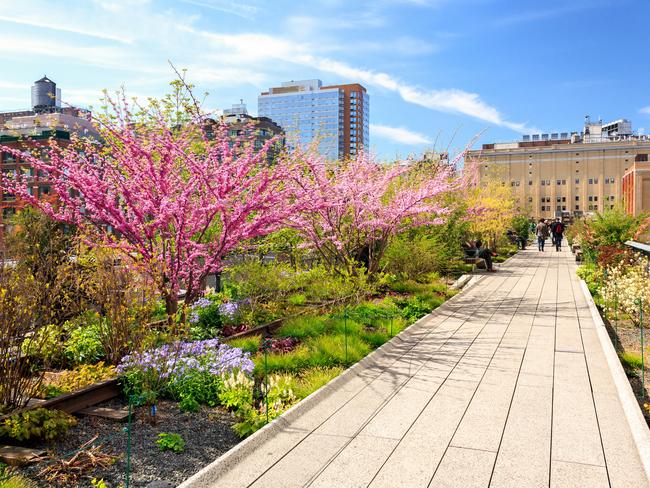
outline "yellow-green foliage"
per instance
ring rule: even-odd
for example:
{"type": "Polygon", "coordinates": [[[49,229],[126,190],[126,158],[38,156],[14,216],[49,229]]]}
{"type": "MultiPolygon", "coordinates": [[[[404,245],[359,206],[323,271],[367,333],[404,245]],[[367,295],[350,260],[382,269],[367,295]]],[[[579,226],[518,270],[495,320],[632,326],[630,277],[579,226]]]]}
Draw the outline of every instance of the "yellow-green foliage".
{"type": "Polygon", "coordinates": [[[42,388],[46,396],[51,397],[60,394],[72,392],[102,381],[115,378],[117,374],[114,366],[104,364],[104,362],[100,362],[94,365],[81,365],[72,370],[66,370],[48,379],[44,380],[42,388]]]}
{"type": "Polygon", "coordinates": [[[31,410],[13,415],[3,421],[0,425],[0,437],[7,437],[20,441],[26,441],[32,439],[41,439],[49,441],[67,433],[70,427],[74,426],[78,423],[75,418],[64,412],[56,410],[50,410],[42,408],[31,410]]]}
{"type": "Polygon", "coordinates": [[[18,475],[14,475],[4,480],[0,480],[0,488],[37,488],[37,485],[35,483],[28,479],[18,475]]]}

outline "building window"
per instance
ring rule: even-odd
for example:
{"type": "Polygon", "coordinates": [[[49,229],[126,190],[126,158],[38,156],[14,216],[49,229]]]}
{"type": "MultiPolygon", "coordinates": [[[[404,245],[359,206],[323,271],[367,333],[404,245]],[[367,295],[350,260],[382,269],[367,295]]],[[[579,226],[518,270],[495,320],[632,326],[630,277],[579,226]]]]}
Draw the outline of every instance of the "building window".
{"type": "Polygon", "coordinates": [[[614,205],[610,205],[610,209],[614,209],[615,206],[614,205]]]}
{"type": "Polygon", "coordinates": [[[598,196],[594,196],[594,202],[598,201],[598,196]]]}
{"type": "Polygon", "coordinates": [[[545,197],[541,197],[541,202],[544,203],[545,201],[545,197]]]}
{"type": "Polygon", "coordinates": [[[599,182],[598,178],[594,178],[594,184],[598,184],[599,182]]]}
{"type": "Polygon", "coordinates": [[[542,204],[541,209],[542,212],[545,211],[545,206],[543,205],[542,204]]]}
{"type": "Polygon", "coordinates": [[[556,197],[556,202],[559,202],[557,203],[561,202],[561,197],[557,196],[559,197],[556,197]]]}
{"type": "Polygon", "coordinates": [[[575,179],[575,184],[579,184],[580,183],[580,179],[578,178],[575,179]]]}
{"type": "Polygon", "coordinates": [[[562,202],[566,202],[566,197],[562,197],[562,202]]]}
{"type": "Polygon", "coordinates": [[[556,211],[560,211],[561,210],[561,206],[559,205],[556,206],[556,211]]]}
{"type": "Polygon", "coordinates": [[[598,211],[598,206],[596,203],[594,206],[594,210],[597,211],[598,211]]]}
{"type": "Polygon", "coordinates": [[[575,201],[579,201],[580,199],[580,197],[579,196],[575,196],[575,201]]]}
{"type": "Polygon", "coordinates": [[[531,180],[529,180],[528,183],[529,186],[532,186],[533,185],[533,181],[531,180]]]}
{"type": "Polygon", "coordinates": [[[531,203],[532,203],[533,199],[532,197],[528,197],[528,202],[531,203]]]}
{"type": "Polygon", "coordinates": [[[593,200],[593,196],[589,196],[588,199],[591,203],[593,200]]]}
{"type": "Polygon", "coordinates": [[[562,206],[562,211],[566,211],[566,206],[562,206]]]}
{"type": "Polygon", "coordinates": [[[575,210],[580,210],[580,206],[579,205],[575,205],[575,210]]]}
{"type": "Polygon", "coordinates": [[[590,212],[592,210],[594,210],[594,208],[593,204],[590,204],[588,208],[589,208],[590,212]]]}
{"type": "Polygon", "coordinates": [[[542,180],[541,182],[541,186],[545,186],[545,180],[542,180]]]}
{"type": "Polygon", "coordinates": [[[561,185],[561,180],[557,180],[556,183],[557,185],[561,185]]]}
{"type": "Polygon", "coordinates": [[[564,179],[562,179],[562,185],[566,185],[566,180],[564,179]]]}
{"type": "Polygon", "coordinates": [[[635,157],[635,161],[638,162],[647,162],[648,160],[648,154],[637,154],[635,157]]]}

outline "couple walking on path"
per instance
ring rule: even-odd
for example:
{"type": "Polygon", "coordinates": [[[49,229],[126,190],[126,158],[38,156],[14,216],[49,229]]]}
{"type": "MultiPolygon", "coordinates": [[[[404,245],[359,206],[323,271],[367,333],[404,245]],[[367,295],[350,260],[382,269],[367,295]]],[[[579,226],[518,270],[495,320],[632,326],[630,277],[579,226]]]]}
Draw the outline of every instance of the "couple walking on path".
{"type": "Polygon", "coordinates": [[[549,235],[552,235],[552,241],[556,248],[556,251],[560,252],[565,227],[558,217],[555,222],[552,222],[549,226],[545,219],[540,219],[535,231],[537,236],[539,251],[543,252],[544,250],[545,242],[549,235]]]}

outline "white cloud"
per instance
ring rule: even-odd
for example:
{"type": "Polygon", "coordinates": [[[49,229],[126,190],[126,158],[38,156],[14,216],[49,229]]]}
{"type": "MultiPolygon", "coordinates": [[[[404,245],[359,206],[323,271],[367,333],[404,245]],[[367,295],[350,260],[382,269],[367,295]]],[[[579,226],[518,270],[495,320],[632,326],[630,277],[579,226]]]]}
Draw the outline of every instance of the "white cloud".
{"type": "Polygon", "coordinates": [[[53,19],[46,21],[40,21],[30,16],[30,18],[23,18],[15,16],[0,15],[0,21],[23,25],[60,31],[71,33],[128,44],[132,43],[132,39],[128,37],[119,36],[109,33],[96,31],[62,23],[58,23],[53,19]]]}
{"type": "Polygon", "coordinates": [[[645,114],[646,115],[650,115],[650,106],[647,106],[640,109],[639,108],[639,113],[645,114]]]}
{"type": "Polygon", "coordinates": [[[377,124],[370,124],[370,132],[373,137],[378,137],[387,139],[400,144],[409,145],[424,145],[432,143],[431,139],[420,133],[412,131],[404,127],[393,127],[377,124]]]}
{"type": "MultiPolygon", "coordinates": [[[[436,111],[460,114],[523,133],[539,132],[525,123],[512,122],[495,107],[483,100],[479,94],[456,88],[426,89],[410,84],[391,74],[358,67],[330,58],[332,52],[325,43],[299,42],[289,34],[283,37],[258,33],[244,33],[232,34],[195,28],[197,17],[180,11],[155,9],[154,5],[141,0],[131,0],[129,15],[116,11],[115,2],[108,0],[94,0],[101,4],[104,14],[87,18],[73,8],[66,19],[55,18],[53,24],[60,30],[91,32],[101,39],[121,40],[132,44],[91,45],[67,42],[41,35],[15,37],[9,34],[0,34],[0,52],[8,56],[42,55],[67,58],[77,63],[140,74],[146,78],[174,77],[165,62],[169,58],[180,68],[188,68],[188,79],[211,84],[239,86],[243,83],[251,83],[259,87],[268,80],[298,72],[297,66],[335,75],[348,81],[355,81],[399,95],[404,101],[436,111]]],[[[47,25],[49,17],[55,17],[57,9],[41,9],[33,8],[28,10],[39,12],[38,16],[30,14],[29,25],[38,27],[47,25]]],[[[189,2],[209,4],[213,8],[228,8],[236,3],[229,0],[185,0],[189,2]]],[[[403,47],[413,47],[417,41],[406,37],[403,47]]],[[[251,0],[242,7],[252,12],[251,2],[256,0],[251,0]]]]}

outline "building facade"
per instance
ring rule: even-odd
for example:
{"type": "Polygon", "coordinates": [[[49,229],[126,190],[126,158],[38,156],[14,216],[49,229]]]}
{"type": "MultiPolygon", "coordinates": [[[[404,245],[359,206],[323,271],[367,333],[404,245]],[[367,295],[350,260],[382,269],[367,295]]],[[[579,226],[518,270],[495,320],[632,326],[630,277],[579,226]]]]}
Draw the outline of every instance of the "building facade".
{"type": "MultiPolygon", "coordinates": [[[[46,158],[50,141],[53,140],[61,146],[69,144],[73,134],[88,137],[97,137],[98,135],[90,120],[90,111],[73,107],[60,108],[56,97],[60,98],[60,92],[52,81],[45,77],[36,82],[32,90],[32,106],[31,110],[0,113],[0,144],[23,152],[28,152],[37,157],[46,158]]],[[[9,152],[0,151],[0,179],[20,173],[28,176],[32,184],[29,189],[30,193],[38,198],[55,198],[45,175],[35,173],[34,168],[9,152]]],[[[13,216],[24,204],[13,194],[6,192],[0,192],[0,252],[4,246],[4,235],[13,216]]]]}
{"type": "Polygon", "coordinates": [[[583,132],[540,134],[523,137],[523,141],[504,143],[484,144],[481,150],[470,151],[466,159],[478,161],[480,178],[495,177],[512,188],[519,207],[526,210],[532,218],[553,218],[561,212],[568,212],[575,216],[604,211],[624,201],[623,178],[635,164],[647,161],[650,153],[650,137],[632,134],[630,121],[623,119],[607,124],[592,121],[587,117],[583,132]]]}
{"type": "Polygon", "coordinates": [[[641,214],[650,212],[650,161],[643,161],[635,162],[628,170],[623,177],[623,190],[625,209],[628,214],[636,216],[641,214]]]}
{"type": "Polygon", "coordinates": [[[315,144],[320,154],[329,159],[342,159],[353,157],[364,148],[369,148],[369,97],[365,88],[359,84],[323,86],[321,80],[308,80],[285,82],[278,87],[273,87],[258,97],[258,115],[271,119],[285,130],[288,148],[293,149],[298,147],[305,148],[315,144]]]}

